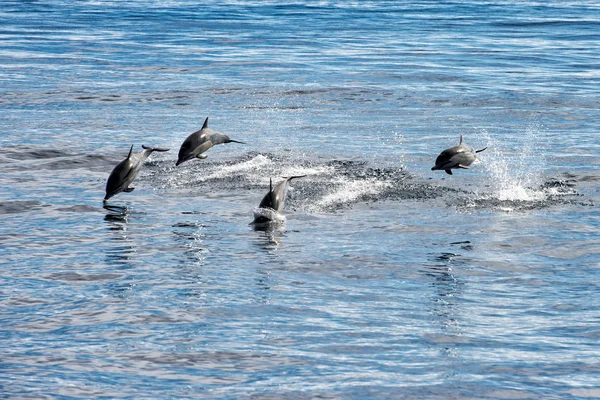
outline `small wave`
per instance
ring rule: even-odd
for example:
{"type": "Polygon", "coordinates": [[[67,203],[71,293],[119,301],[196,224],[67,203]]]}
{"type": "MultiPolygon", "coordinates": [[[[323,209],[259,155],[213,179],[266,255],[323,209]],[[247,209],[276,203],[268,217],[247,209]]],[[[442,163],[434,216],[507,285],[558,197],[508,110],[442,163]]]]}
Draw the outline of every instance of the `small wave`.
{"type": "Polygon", "coordinates": [[[55,158],[71,157],[77,154],[57,149],[50,149],[36,148],[21,146],[22,147],[8,148],[3,148],[2,151],[4,157],[20,161],[27,160],[43,160],[55,158]]]}
{"type": "Polygon", "coordinates": [[[23,213],[31,211],[36,210],[42,207],[44,205],[40,201],[30,200],[17,200],[15,201],[8,201],[0,202],[0,215],[4,214],[8,214],[23,213]]]}
{"type": "Polygon", "coordinates": [[[23,147],[13,149],[1,148],[0,164],[7,164],[7,168],[14,170],[29,170],[34,169],[55,170],[76,169],[83,168],[96,171],[104,171],[115,165],[115,159],[111,157],[101,154],[77,154],[79,153],[53,149],[23,147]]]}

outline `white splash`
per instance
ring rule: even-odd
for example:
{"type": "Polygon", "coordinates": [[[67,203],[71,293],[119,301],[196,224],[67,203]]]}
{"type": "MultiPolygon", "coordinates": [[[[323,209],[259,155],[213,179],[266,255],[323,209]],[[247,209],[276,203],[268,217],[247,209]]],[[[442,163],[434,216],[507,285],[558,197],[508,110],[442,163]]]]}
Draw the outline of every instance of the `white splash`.
{"type": "Polygon", "coordinates": [[[488,185],[492,192],[482,193],[482,197],[496,199],[502,201],[539,201],[545,199],[548,194],[541,188],[544,181],[542,173],[546,164],[544,156],[543,146],[539,137],[539,126],[527,127],[525,134],[515,135],[515,143],[496,142],[485,130],[483,136],[487,141],[488,150],[477,155],[483,160],[479,164],[489,173],[488,185]],[[508,145],[514,148],[509,150],[508,145]]]}
{"type": "Polygon", "coordinates": [[[286,222],[286,217],[282,214],[281,214],[274,210],[266,208],[258,208],[258,207],[253,210],[254,218],[259,218],[263,217],[269,220],[270,222],[278,224],[282,224],[286,222]]]}

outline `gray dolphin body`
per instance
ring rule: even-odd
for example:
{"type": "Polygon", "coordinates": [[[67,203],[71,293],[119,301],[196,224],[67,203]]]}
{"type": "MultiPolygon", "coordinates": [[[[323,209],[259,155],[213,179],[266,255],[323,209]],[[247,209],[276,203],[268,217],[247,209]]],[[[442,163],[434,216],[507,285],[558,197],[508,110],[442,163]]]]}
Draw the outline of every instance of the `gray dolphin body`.
{"type": "Polygon", "coordinates": [[[106,203],[108,199],[121,192],[130,192],[134,190],[134,188],[129,186],[135,179],[142,167],[144,162],[150,155],[153,151],[165,152],[170,150],[168,149],[151,147],[143,145],[143,149],[140,153],[133,154],[133,144],[130,149],[129,154],[126,159],[120,162],[112,171],[107,181],[106,188],[106,194],[103,201],[106,203]]]}
{"type": "MultiPolygon", "coordinates": [[[[293,179],[305,177],[306,175],[301,176],[294,176],[286,178],[274,187],[270,179],[270,190],[263,198],[258,207],[260,209],[269,209],[280,213],[284,207],[285,201],[289,186],[289,182],[293,179]]],[[[255,213],[254,223],[263,223],[271,221],[267,215],[268,214],[259,214],[255,213]]]]}
{"type": "Polygon", "coordinates": [[[430,169],[433,170],[444,170],[447,174],[452,175],[452,169],[468,169],[471,164],[476,160],[476,153],[484,151],[487,147],[476,151],[471,147],[463,144],[463,137],[461,134],[459,145],[446,149],[436,158],[435,166],[430,169]]]}
{"type": "Polygon", "coordinates": [[[195,158],[202,159],[208,157],[202,153],[206,152],[210,148],[215,145],[234,142],[237,143],[244,143],[239,141],[233,140],[226,135],[208,128],[208,119],[207,117],[201,129],[191,134],[185,139],[180,148],[177,161],[176,166],[184,162],[195,158]]]}

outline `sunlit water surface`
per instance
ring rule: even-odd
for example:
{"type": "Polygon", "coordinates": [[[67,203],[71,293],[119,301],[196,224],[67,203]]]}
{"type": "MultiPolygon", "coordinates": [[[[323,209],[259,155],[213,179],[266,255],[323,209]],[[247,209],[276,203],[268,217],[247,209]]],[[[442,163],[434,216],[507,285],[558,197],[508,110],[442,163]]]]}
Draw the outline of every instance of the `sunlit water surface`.
{"type": "Polygon", "coordinates": [[[1,10],[0,89],[0,261],[0,393],[9,398],[501,398],[600,398],[599,183],[599,8],[589,2],[518,2],[502,5],[473,2],[225,2],[209,5],[187,2],[5,2],[1,10]],[[169,153],[154,153],[134,183],[135,190],[102,203],[106,178],[132,145],[139,152],[142,144],[172,148],[169,153]],[[210,127],[241,141],[211,148],[206,159],[175,165],[180,143],[208,117],[210,127]],[[291,175],[307,175],[293,181],[284,212],[275,225],[251,226],[253,213],[270,186],[291,175]],[[449,174],[430,170],[439,151],[457,144],[461,133],[473,148],[489,147],[470,168],[449,174]]]}

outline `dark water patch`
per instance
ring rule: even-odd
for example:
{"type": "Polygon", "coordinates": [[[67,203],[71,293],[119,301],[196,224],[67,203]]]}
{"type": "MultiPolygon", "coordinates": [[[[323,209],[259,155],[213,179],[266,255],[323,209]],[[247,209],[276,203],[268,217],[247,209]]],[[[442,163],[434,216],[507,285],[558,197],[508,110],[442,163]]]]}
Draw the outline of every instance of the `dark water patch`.
{"type": "Polygon", "coordinates": [[[87,169],[94,171],[110,171],[112,166],[116,165],[114,158],[105,155],[89,154],[84,155],[74,156],[67,158],[53,161],[41,165],[44,169],[53,170],[87,169]]]}
{"type": "Polygon", "coordinates": [[[324,88],[322,89],[311,89],[299,90],[301,89],[293,90],[287,90],[280,93],[283,95],[293,95],[291,96],[300,95],[310,95],[326,93],[332,91],[338,91],[343,89],[336,89],[338,90],[331,88],[326,89],[324,88]]]}
{"type": "MultiPolygon", "coordinates": [[[[24,147],[16,148],[4,148],[0,149],[2,163],[9,164],[12,170],[36,170],[40,169],[51,170],[79,169],[81,168],[96,171],[110,171],[118,161],[115,157],[109,155],[93,154],[79,154],[75,152],[56,149],[51,149],[24,147]]],[[[127,154],[122,155],[124,159],[127,154]]]]}
{"type": "Polygon", "coordinates": [[[600,23],[598,21],[589,19],[581,20],[583,19],[549,19],[551,20],[525,21],[524,20],[518,21],[498,21],[491,24],[500,27],[532,28],[539,27],[554,27],[563,26],[571,29],[575,27],[590,28],[600,27],[600,23]]]}
{"type": "MultiPolygon", "coordinates": [[[[119,93],[119,94],[100,92],[89,93],[84,95],[77,94],[71,99],[81,102],[88,102],[99,103],[106,102],[125,105],[129,104],[146,103],[159,103],[164,102],[174,104],[181,103],[185,100],[191,101],[194,96],[199,96],[201,92],[197,91],[183,91],[176,90],[172,91],[150,92],[140,92],[130,91],[126,93],[119,93]]],[[[190,104],[186,102],[185,104],[190,104]]]]}
{"type": "Polygon", "coordinates": [[[35,298],[28,297],[30,298],[20,297],[11,297],[6,303],[7,305],[12,306],[28,306],[35,305],[44,304],[48,303],[44,300],[35,298]]]}
{"type": "Polygon", "coordinates": [[[259,371],[266,370],[274,366],[307,365],[302,360],[294,359],[273,353],[259,353],[243,351],[232,352],[224,351],[209,351],[201,353],[189,353],[185,354],[177,353],[152,353],[128,355],[126,357],[136,361],[142,361],[151,365],[192,366],[201,366],[204,368],[225,368],[234,371],[259,371]]]}
{"type": "Polygon", "coordinates": [[[98,281],[113,280],[121,278],[124,275],[118,274],[112,274],[108,273],[102,274],[82,274],[74,272],[66,272],[62,273],[54,273],[46,276],[45,278],[49,280],[54,280],[70,282],[91,282],[98,281]]]}
{"type": "Polygon", "coordinates": [[[82,213],[97,212],[101,209],[100,208],[82,204],[78,205],[73,205],[73,206],[57,208],[57,211],[65,212],[82,213]]]}
{"type": "Polygon", "coordinates": [[[0,202],[0,214],[10,214],[23,213],[32,211],[37,210],[45,206],[42,202],[33,200],[23,200],[21,201],[10,201],[0,202]]]}
{"type": "Polygon", "coordinates": [[[6,148],[1,148],[0,151],[4,157],[20,161],[25,160],[44,160],[48,159],[65,157],[69,157],[74,155],[74,153],[62,150],[54,149],[46,149],[17,146],[17,147],[6,148]]]}
{"type": "Polygon", "coordinates": [[[183,228],[201,228],[203,225],[199,223],[195,222],[180,222],[173,224],[172,227],[183,228]]]}
{"type": "Polygon", "coordinates": [[[598,176],[591,175],[583,176],[579,176],[572,174],[568,175],[570,176],[577,179],[578,182],[594,182],[592,183],[600,182],[600,175],[598,176]]]}

